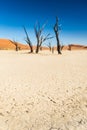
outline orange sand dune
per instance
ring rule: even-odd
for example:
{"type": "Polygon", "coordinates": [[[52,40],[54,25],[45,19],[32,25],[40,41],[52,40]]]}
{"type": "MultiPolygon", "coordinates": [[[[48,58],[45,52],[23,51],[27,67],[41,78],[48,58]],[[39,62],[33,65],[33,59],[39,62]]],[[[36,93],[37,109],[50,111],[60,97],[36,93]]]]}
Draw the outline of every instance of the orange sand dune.
{"type": "MultiPolygon", "coordinates": [[[[16,46],[10,41],[12,40],[6,39],[0,39],[0,50],[15,50],[16,48],[16,46]]],[[[76,44],[72,44],[68,45],[65,45],[63,48],[63,50],[70,50],[70,46],[71,48],[71,50],[80,50],[87,49],[87,46],[76,44]]],[[[19,50],[25,50],[29,49],[29,46],[26,44],[27,45],[19,43],[18,44],[19,50]]],[[[41,50],[49,50],[49,48],[44,46],[43,47],[42,45],[41,50]]],[[[36,46],[33,46],[34,51],[36,48],[36,46]]],[[[55,50],[58,48],[54,47],[54,51],[55,50]]]]}
{"type": "MultiPolygon", "coordinates": [[[[83,50],[87,49],[87,46],[76,44],[72,44],[68,45],[64,45],[62,49],[63,50],[70,50],[71,47],[71,50],[83,50]]],[[[42,47],[42,50],[49,50],[49,48],[47,47],[42,47]]],[[[57,50],[57,48],[58,47],[54,46],[54,50],[57,50]]]]}
{"type": "Polygon", "coordinates": [[[69,50],[71,46],[71,50],[82,50],[87,49],[87,46],[83,45],[75,44],[71,44],[68,46],[68,50],[69,50]]]}
{"type": "MultiPolygon", "coordinates": [[[[8,39],[0,39],[0,50],[15,50],[16,46],[8,39]]],[[[28,45],[24,45],[20,43],[18,43],[18,46],[20,50],[25,49],[29,49],[29,46],[28,45]]]]}

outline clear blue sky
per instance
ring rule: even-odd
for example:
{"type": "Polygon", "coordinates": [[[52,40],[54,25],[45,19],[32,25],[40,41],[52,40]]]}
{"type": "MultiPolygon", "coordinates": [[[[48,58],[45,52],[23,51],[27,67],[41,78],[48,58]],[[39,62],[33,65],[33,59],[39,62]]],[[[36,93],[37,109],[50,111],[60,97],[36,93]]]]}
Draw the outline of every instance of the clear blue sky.
{"type": "MultiPolygon", "coordinates": [[[[34,31],[33,27],[37,20],[38,21],[42,24],[41,25],[47,21],[48,21],[46,28],[45,26],[44,34],[46,34],[50,32],[52,36],[54,36],[53,27],[53,26],[55,22],[55,17],[58,16],[60,24],[62,25],[62,29],[60,32],[60,41],[64,44],[69,44],[74,43],[83,44],[87,45],[87,0],[0,0],[0,38],[7,38],[14,39],[20,42],[25,43],[24,38],[25,38],[25,34],[22,27],[24,24],[28,32],[32,42],[34,43],[36,42],[35,37],[34,31]]],[[[50,41],[54,43],[56,42],[55,39],[53,39],[50,41]]]]}

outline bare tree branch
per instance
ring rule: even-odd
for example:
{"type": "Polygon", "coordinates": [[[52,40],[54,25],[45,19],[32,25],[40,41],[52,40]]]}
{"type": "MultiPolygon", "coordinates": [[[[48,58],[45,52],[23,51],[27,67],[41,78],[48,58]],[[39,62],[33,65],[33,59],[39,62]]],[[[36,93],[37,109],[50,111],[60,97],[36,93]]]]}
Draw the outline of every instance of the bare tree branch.
{"type": "Polygon", "coordinates": [[[46,45],[50,50],[51,52],[52,46],[50,42],[47,44],[46,45]]]}
{"type": "Polygon", "coordinates": [[[19,50],[18,43],[14,40],[8,40],[11,42],[16,46],[15,50],[18,51],[19,50]]]}
{"type": "Polygon", "coordinates": [[[61,54],[61,48],[59,40],[59,28],[58,21],[58,17],[56,17],[56,22],[54,26],[54,31],[56,36],[57,44],[57,48],[58,54],[61,54]]]}
{"type": "Polygon", "coordinates": [[[26,36],[26,39],[25,40],[29,46],[32,54],[33,50],[32,42],[31,42],[27,32],[25,27],[23,26],[26,36]]]}
{"type": "Polygon", "coordinates": [[[45,41],[50,39],[54,37],[50,37],[50,34],[47,34],[44,38],[42,34],[42,33],[46,25],[46,22],[41,28],[39,22],[38,24],[36,24],[34,28],[36,37],[37,38],[37,42],[36,53],[40,52],[39,51],[39,47],[40,48],[43,42],[45,42],[45,41]]]}

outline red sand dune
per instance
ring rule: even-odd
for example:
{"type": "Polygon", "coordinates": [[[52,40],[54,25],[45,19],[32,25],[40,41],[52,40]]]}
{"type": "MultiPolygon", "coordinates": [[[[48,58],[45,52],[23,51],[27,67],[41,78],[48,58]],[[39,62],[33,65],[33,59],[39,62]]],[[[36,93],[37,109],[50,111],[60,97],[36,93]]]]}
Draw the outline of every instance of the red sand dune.
{"type": "Polygon", "coordinates": [[[82,50],[87,49],[87,46],[83,45],[75,44],[72,44],[68,45],[68,49],[69,51],[71,47],[71,50],[82,50]]]}
{"type": "MultiPolygon", "coordinates": [[[[70,50],[71,47],[71,50],[83,50],[87,49],[87,46],[76,44],[69,44],[71,45],[67,45],[63,46],[62,50],[70,50]]],[[[42,47],[42,50],[49,50],[49,48],[47,47],[42,47]]],[[[57,48],[58,47],[54,46],[54,50],[57,50],[57,48]]]]}
{"type": "MultiPolygon", "coordinates": [[[[15,50],[16,48],[16,46],[10,41],[12,40],[6,39],[0,39],[0,50],[15,50]]],[[[63,50],[70,50],[71,47],[71,50],[81,50],[85,49],[83,50],[87,49],[87,46],[75,44],[71,44],[69,45],[65,45],[63,48],[63,50]]],[[[24,44],[18,43],[18,46],[20,50],[24,50],[29,49],[29,46],[26,44],[24,44]]],[[[41,50],[49,50],[49,48],[47,47],[41,47],[41,50]]],[[[34,47],[33,45],[33,49],[36,49],[35,45],[34,47]]],[[[53,48],[56,50],[56,47],[53,48]]]]}
{"type": "MultiPolygon", "coordinates": [[[[0,50],[15,50],[16,48],[16,46],[8,39],[0,39],[0,50]]],[[[18,43],[18,46],[20,50],[25,49],[29,49],[29,46],[27,45],[22,44],[18,43]]]]}

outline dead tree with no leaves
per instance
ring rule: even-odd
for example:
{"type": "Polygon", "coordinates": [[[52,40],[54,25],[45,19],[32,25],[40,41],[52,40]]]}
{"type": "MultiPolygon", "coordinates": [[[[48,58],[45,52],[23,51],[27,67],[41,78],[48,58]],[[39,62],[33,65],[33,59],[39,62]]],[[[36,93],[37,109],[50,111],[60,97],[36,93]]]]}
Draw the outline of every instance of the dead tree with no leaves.
{"type": "Polygon", "coordinates": [[[25,27],[23,27],[26,35],[26,39],[25,40],[29,46],[30,48],[30,53],[33,53],[33,49],[32,42],[31,42],[27,32],[25,27]]]}
{"type": "Polygon", "coordinates": [[[61,48],[61,52],[63,50],[64,46],[62,43],[61,48]]]}
{"type": "Polygon", "coordinates": [[[50,51],[52,50],[52,46],[50,42],[47,44],[46,44],[50,51]]]}
{"type": "Polygon", "coordinates": [[[62,54],[61,51],[61,46],[59,40],[59,32],[60,28],[58,24],[58,18],[56,16],[56,22],[54,26],[54,31],[56,36],[57,44],[57,48],[58,54],[62,54]]]}
{"type": "Polygon", "coordinates": [[[15,46],[16,47],[15,50],[18,51],[19,49],[18,43],[14,40],[10,40],[10,42],[12,42],[15,46]]]}
{"type": "Polygon", "coordinates": [[[44,38],[42,34],[42,33],[46,24],[44,24],[41,28],[39,22],[38,24],[36,24],[34,28],[35,32],[35,33],[37,40],[36,53],[38,53],[41,46],[43,42],[44,42],[49,39],[53,38],[54,37],[50,37],[49,38],[50,34],[47,34],[44,38]]]}

